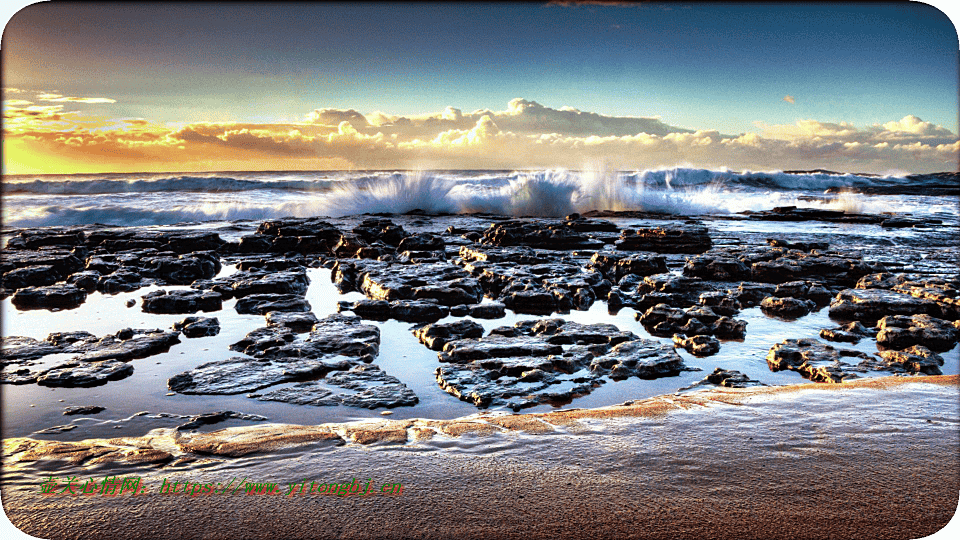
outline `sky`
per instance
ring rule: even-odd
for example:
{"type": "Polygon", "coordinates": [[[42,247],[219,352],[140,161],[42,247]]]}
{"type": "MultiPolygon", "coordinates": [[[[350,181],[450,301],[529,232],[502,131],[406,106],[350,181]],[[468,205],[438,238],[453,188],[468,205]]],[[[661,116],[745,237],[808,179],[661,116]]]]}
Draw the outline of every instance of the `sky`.
{"type": "Polygon", "coordinates": [[[821,4],[811,3],[740,4],[564,2],[560,3],[330,4],[38,3],[20,10],[6,23],[2,43],[4,174],[257,170],[604,167],[626,169],[684,165],[756,170],[824,168],[852,172],[931,172],[958,169],[958,36],[952,21],[936,8],[920,3],[821,4]]]}

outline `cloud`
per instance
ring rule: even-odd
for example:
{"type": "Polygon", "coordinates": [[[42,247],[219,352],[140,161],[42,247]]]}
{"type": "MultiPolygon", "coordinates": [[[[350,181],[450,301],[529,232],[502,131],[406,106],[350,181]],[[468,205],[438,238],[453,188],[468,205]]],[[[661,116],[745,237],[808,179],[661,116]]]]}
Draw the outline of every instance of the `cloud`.
{"type": "Polygon", "coordinates": [[[924,136],[949,137],[953,135],[950,131],[943,128],[941,126],[926,122],[915,116],[908,115],[898,121],[888,122],[882,125],[887,132],[894,133],[900,133],[924,136]]]}
{"type": "Polygon", "coordinates": [[[108,98],[70,97],[52,93],[41,93],[36,96],[36,99],[40,101],[53,102],[66,102],[92,104],[116,103],[116,100],[108,98]]]}
{"type": "Polygon", "coordinates": [[[784,95],[783,101],[789,102],[789,103],[793,104],[796,102],[795,101],[794,97],[790,95],[786,95],[785,97],[784,95]]]}
{"type": "Polygon", "coordinates": [[[367,119],[360,113],[352,109],[345,110],[329,108],[312,110],[307,116],[307,120],[312,123],[321,125],[332,126],[339,126],[340,122],[347,121],[353,125],[360,125],[364,126],[368,125],[367,119]]]}
{"type": "Polygon", "coordinates": [[[415,116],[401,116],[379,111],[364,115],[352,109],[317,108],[306,115],[308,122],[267,124],[198,122],[171,127],[139,118],[105,119],[65,110],[66,103],[36,105],[26,100],[4,101],[5,137],[62,159],[71,159],[99,166],[153,167],[157,170],[281,169],[339,167],[376,168],[490,168],[505,169],[562,167],[576,169],[599,161],[615,168],[642,169],[681,164],[751,170],[824,168],[863,172],[883,172],[894,168],[919,172],[955,170],[960,142],[952,132],[912,115],[862,128],[843,121],[833,122],[805,119],[779,126],[756,122],[757,131],[730,136],[713,129],[690,130],[669,125],[656,117],[613,116],[566,107],[551,108],[529,99],[512,99],[503,111],[481,110],[466,113],[452,105],[438,112],[415,116]]]}

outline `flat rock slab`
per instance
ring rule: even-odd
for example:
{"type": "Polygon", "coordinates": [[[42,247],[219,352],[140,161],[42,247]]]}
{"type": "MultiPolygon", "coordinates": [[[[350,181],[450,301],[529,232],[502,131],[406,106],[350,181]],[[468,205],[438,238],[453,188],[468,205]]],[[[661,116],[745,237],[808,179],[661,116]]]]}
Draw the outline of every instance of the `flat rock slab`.
{"type": "Polygon", "coordinates": [[[828,329],[821,329],[819,333],[820,337],[829,341],[840,342],[858,343],[861,339],[869,337],[876,337],[877,333],[877,328],[868,328],[864,326],[858,321],[854,321],[844,325],[828,329]]]}
{"type": "Polygon", "coordinates": [[[424,300],[446,306],[479,303],[483,296],[483,292],[478,281],[465,270],[448,262],[440,262],[416,264],[406,264],[382,261],[362,260],[339,260],[334,267],[333,278],[341,291],[357,290],[365,294],[369,299],[390,301],[405,300],[424,300]]]}
{"type": "Polygon", "coordinates": [[[308,301],[301,296],[290,294],[253,294],[237,300],[235,306],[237,313],[242,314],[251,314],[264,315],[269,312],[273,311],[278,312],[307,312],[311,311],[311,307],[308,301]]]}
{"type": "Polygon", "coordinates": [[[829,314],[832,318],[851,321],[857,320],[871,323],[889,315],[908,315],[929,314],[938,315],[940,310],[935,302],[906,294],[882,289],[845,289],[836,296],[829,306],[829,314]]]}
{"type": "Polygon", "coordinates": [[[119,380],[130,376],[134,370],[133,365],[117,360],[108,360],[99,362],[81,362],[55,368],[47,371],[37,377],[37,384],[44,386],[69,387],[85,387],[98,386],[114,380],[119,380]]]}
{"type": "Polygon", "coordinates": [[[771,348],[767,356],[768,365],[772,371],[793,370],[814,382],[840,382],[868,371],[886,371],[894,374],[907,373],[921,373],[929,375],[939,375],[943,359],[937,354],[922,346],[914,346],[904,351],[885,351],[873,356],[859,351],[844,349],[838,349],[814,339],[787,339],[771,348]],[[859,360],[855,365],[845,360],[847,358],[859,360]]]}
{"type": "Polygon", "coordinates": [[[298,333],[309,332],[320,320],[311,312],[302,313],[300,312],[269,312],[265,314],[266,321],[268,326],[280,326],[288,328],[293,331],[298,333]]]}
{"type": "Polygon", "coordinates": [[[365,319],[383,321],[391,319],[407,322],[423,322],[436,321],[445,317],[449,314],[449,308],[432,302],[413,300],[397,300],[393,301],[377,300],[362,300],[355,302],[342,301],[338,303],[338,312],[349,311],[360,317],[365,319]]]}
{"type": "Polygon", "coordinates": [[[256,396],[260,401],[277,401],[299,405],[330,406],[340,405],[372,409],[416,405],[419,401],[418,396],[398,379],[385,373],[377,365],[358,365],[346,371],[332,372],[321,380],[298,383],[286,388],[279,389],[256,396]],[[328,387],[330,385],[350,390],[354,392],[335,392],[328,387]]]}
{"type": "Polygon", "coordinates": [[[627,254],[612,252],[597,252],[591,258],[586,268],[595,269],[612,281],[617,282],[625,276],[629,274],[644,276],[667,273],[666,258],[660,255],[638,254],[627,254]]]}
{"type": "Polygon", "coordinates": [[[470,326],[441,325],[421,330],[425,344],[432,333],[445,342],[438,356],[444,364],[437,368],[436,375],[440,387],[460,399],[481,407],[503,405],[517,410],[545,402],[566,402],[588,393],[603,382],[604,375],[616,380],[632,376],[651,378],[674,375],[685,369],[682,360],[672,348],[654,341],[641,339],[610,324],[582,324],[561,319],[520,321],[512,326],[494,329],[485,337],[446,340],[459,333],[475,333],[470,326]]]}
{"type": "Polygon", "coordinates": [[[676,346],[684,349],[696,356],[701,357],[709,356],[719,352],[720,346],[720,342],[714,336],[698,335],[688,337],[682,334],[674,334],[673,341],[676,346]]]}
{"type": "Polygon", "coordinates": [[[714,336],[725,339],[741,339],[745,336],[747,322],[720,315],[705,306],[696,306],[686,309],[675,308],[665,304],[659,304],[642,313],[637,313],[636,318],[649,333],[658,336],[668,337],[674,334],[714,336]]]}
{"type": "Polygon", "coordinates": [[[187,290],[157,290],[142,296],[142,311],[149,313],[168,314],[186,314],[201,311],[208,312],[222,310],[222,296],[216,292],[187,290]]]}
{"type": "Polygon", "coordinates": [[[73,406],[64,408],[63,415],[82,415],[97,414],[105,410],[105,407],[99,406],[73,406]]]}
{"type": "Polygon", "coordinates": [[[816,309],[816,304],[812,301],[801,298],[787,297],[767,297],[760,304],[761,309],[765,314],[779,317],[787,319],[795,319],[804,316],[808,314],[816,309]]]}
{"type": "Polygon", "coordinates": [[[55,354],[63,351],[61,346],[53,344],[46,340],[38,340],[24,336],[0,336],[0,366],[16,363],[39,358],[49,354],[55,354]]]}
{"type": "Polygon", "coordinates": [[[701,224],[691,223],[682,225],[641,228],[622,231],[620,238],[616,243],[617,250],[634,251],[648,251],[660,253],[702,253],[712,248],[712,243],[706,227],[701,224]]]}
{"type": "Polygon", "coordinates": [[[581,219],[577,220],[519,219],[511,219],[490,225],[483,233],[482,243],[497,246],[524,246],[535,248],[561,250],[594,249],[602,248],[605,242],[590,235],[595,232],[612,232],[618,230],[615,224],[602,220],[581,219]]]}
{"type": "Polygon", "coordinates": [[[914,297],[935,302],[940,309],[940,313],[930,313],[934,315],[950,319],[960,319],[960,279],[951,279],[935,278],[923,281],[907,281],[893,286],[893,290],[907,294],[914,297]]]}
{"type": "Polygon", "coordinates": [[[883,348],[900,350],[915,345],[921,345],[934,351],[943,352],[950,350],[957,344],[960,333],[954,323],[927,315],[915,315],[909,316],[894,315],[885,317],[878,322],[877,344],[883,348]]]}
{"type": "Polygon", "coordinates": [[[902,371],[910,373],[922,373],[928,375],[942,375],[940,368],[945,362],[942,357],[924,346],[915,345],[901,351],[889,350],[878,353],[885,363],[878,369],[885,369],[897,372],[902,371]]]}
{"type": "Polygon", "coordinates": [[[239,272],[227,278],[231,283],[232,297],[240,298],[256,294],[288,294],[302,296],[306,293],[309,283],[309,279],[303,269],[275,272],[259,275],[246,272],[239,272]]]}
{"type": "Polygon", "coordinates": [[[247,334],[244,339],[231,345],[230,349],[259,358],[268,359],[279,359],[318,358],[332,354],[357,357],[374,357],[379,353],[380,335],[379,328],[373,325],[362,324],[360,317],[348,315],[331,315],[315,323],[309,334],[302,339],[297,338],[296,332],[284,326],[271,326],[257,329],[247,334]]]}
{"type": "Polygon", "coordinates": [[[70,284],[60,284],[41,287],[30,287],[18,290],[12,297],[12,304],[20,310],[41,309],[71,309],[79,306],[87,299],[87,291],[70,284]]]}
{"type": "Polygon", "coordinates": [[[768,246],[734,247],[718,247],[694,257],[688,258],[684,270],[685,275],[720,281],[750,281],[768,283],[783,283],[806,280],[816,281],[829,286],[852,286],[864,276],[884,271],[883,264],[864,261],[859,254],[838,251],[805,250],[768,246]]]}
{"type": "Polygon", "coordinates": [[[179,332],[158,330],[140,330],[124,329],[115,334],[106,336],[94,343],[83,347],[84,352],[76,357],[76,360],[87,362],[100,362],[108,360],[116,360],[124,362],[166,352],[175,344],[180,343],[179,332]]]}
{"type": "Polygon", "coordinates": [[[444,345],[450,341],[469,338],[479,338],[483,336],[484,332],[483,326],[473,321],[467,320],[461,320],[451,323],[440,324],[438,323],[425,325],[413,331],[414,335],[425,345],[432,350],[438,351],[442,350],[444,345]]]}
{"type": "Polygon", "coordinates": [[[841,357],[851,357],[869,361],[870,357],[861,352],[850,350],[839,350],[814,339],[787,339],[771,348],[766,358],[770,371],[791,370],[796,371],[806,378],[816,382],[838,383],[846,379],[859,377],[854,371],[861,371],[851,364],[841,361],[841,357]]]}
{"type": "Polygon", "coordinates": [[[450,315],[459,317],[468,316],[479,319],[494,319],[503,318],[506,314],[506,307],[503,303],[497,302],[463,305],[455,306],[450,308],[450,315]]]}
{"type": "Polygon", "coordinates": [[[13,269],[3,274],[0,282],[4,288],[11,290],[15,290],[28,287],[52,285],[61,279],[60,275],[51,265],[36,265],[13,269]]]}
{"type": "Polygon", "coordinates": [[[189,371],[178,374],[168,380],[168,389],[183,394],[226,395],[250,392],[280,383],[319,377],[330,371],[348,369],[358,362],[356,358],[333,355],[328,357],[274,360],[263,360],[246,357],[237,357],[203,364],[189,371]]]}
{"type": "Polygon", "coordinates": [[[185,337],[190,338],[209,337],[218,335],[220,331],[220,326],[218,318],[196,317],[188,317],[179,322],[173,324],[173,329],[182,333],[185,337]]]}
{"type": "Polygon", "coordinates": [[[268,420],[268,418],[260,415],[242,413],[228,410],[229,411],[219,411],[191,416],[188,421],[176,427],[177,430],[185,430],[196,429],[202,426],[220,423],[231,419],[235,419],[255,422],[268,420]]]}

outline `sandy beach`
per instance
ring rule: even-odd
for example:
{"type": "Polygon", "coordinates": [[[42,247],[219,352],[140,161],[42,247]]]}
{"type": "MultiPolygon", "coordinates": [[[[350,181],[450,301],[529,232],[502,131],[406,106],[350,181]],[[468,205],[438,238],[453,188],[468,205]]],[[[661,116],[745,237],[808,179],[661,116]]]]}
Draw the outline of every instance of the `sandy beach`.
{"type": "MultiPolygon", "coordinates": [[[[5,511],[24,531],[42,538],[129,538],[131,534],[161,538],[317,538],[575,538],[587,530],[596,538],[918,538],[940,530],[956,512],[960,484],[957,478],[957,376],[915,379],[885,378],[840,385],[806,385],[766,389],[702,391],[682,396],[665,396],[605,409],[561,411],[540,415],[498,416],[427,422],[436,433],[414,441],[414,426],[406,425],[411,438],[398,444],[389,423],[363,429],[368,435],[356,435],[357,426],[325,426],[348,435],[344,445],[288,441],[270,451],[271,437],[220,447],[220,454],[180,454],[175,462],[161,467],[118,461],[83,466],[10,452],[25,441],[5,441],[5,511]],[[41,495],[40,485],[45,477],[141,476],[147,491],[139,495],[101,496],[41,495]],[[160,495],[163,479],[214,482],[232,477],[258,479],[283,486],[278,495],[160,495]],[[402,482],[403,493],[391,496],[337,496],[289,493],[289,484],[350,480],[402,482]],[[231,458],[221,454],[250,452],[231,458]]],[[[241,441],[238,432],[268,428],[261,426],[215,432],[220,441],[241,441]]]]}

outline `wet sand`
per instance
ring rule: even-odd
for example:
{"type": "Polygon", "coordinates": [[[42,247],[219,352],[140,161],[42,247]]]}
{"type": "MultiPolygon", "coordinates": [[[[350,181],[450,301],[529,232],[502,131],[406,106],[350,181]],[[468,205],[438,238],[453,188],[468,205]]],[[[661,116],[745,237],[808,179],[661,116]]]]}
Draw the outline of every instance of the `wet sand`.
{"type": "MultiPolygon", "coordinates": [[[[3,500],[9,518],[28,533],[43,538],[687,538],[919,538],[939,531],[956,512],[960,487],[958,376],[869,378],[839,385],[801,385],[742,390],[715,390],[653,398],[622,406],[515,416],[477,415],[459,420],[380,422],[374,430],[357,423],[326,426],[345,437],[343,445],[304,441],[237,457],[209,454],[163,466],[118,462],[81,466],[58,461],[8,461],[9,446],[24,440],[6,440],[3,500]],[[225,483],[231,476],[286,485],[302,481],[402,482],[402,495],[364,497],[215,495],[192,497],[156,494],[163,479],[225,483]],[[138,496],[42,496],[39,487],[43,478],[76,475],[81,480],[113,474],[142,477],[148,492],[138,496]],[[387,426],[405,425],[406,442],[396,443],[387,426]],[[417,439],[414,426],[432,426],[433,435],[417,439]]],[[[239,431],[265,429],[265,425],[203,434],[237,442],[239,431]]],[[[271,448],[271,438],[259,436],[257,445],[271,448]]]]}

